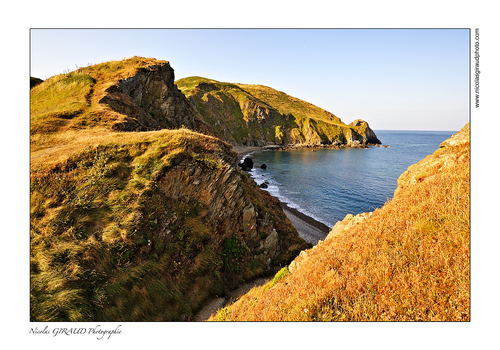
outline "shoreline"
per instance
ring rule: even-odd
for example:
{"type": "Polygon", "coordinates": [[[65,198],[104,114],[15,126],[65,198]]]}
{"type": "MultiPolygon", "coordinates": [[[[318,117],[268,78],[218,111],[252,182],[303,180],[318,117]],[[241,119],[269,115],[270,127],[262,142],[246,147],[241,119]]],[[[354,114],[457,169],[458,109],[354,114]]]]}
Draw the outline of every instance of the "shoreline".
{"type": "MultiPolygon", "coordinates": [[[[288,204],[280,201],[282,209],[286,215],[298,232],[300,237],[310,244],[316,245],[319,240],[324,240],[331,229],[326,225],[292,207],[288,206],[288,204]]],[[[251,153],[266,149],[266,147],[252,146],[233,146],[233,149],[237,152],[239,163],[246,156],[251,153]]]]}
{"type": "Polygon", "coordinates": [[[289,207],[287,203],[281,202],[282,209],[298,232],[300,237],[304,239],[307,242],[313,245],[317,244],[319,240],[324,240],[327,236],[331,229],[326,225],[305,214],[294,208],[289,207]]]}
{"type": "Polygon", "coordinates": [[[264,149],[264,147],[256,146],[233,146],[233,150],[237,153],[238,158],[238,162],[241,162],[243,158],[244,157],[249,154],[264,149]]]}

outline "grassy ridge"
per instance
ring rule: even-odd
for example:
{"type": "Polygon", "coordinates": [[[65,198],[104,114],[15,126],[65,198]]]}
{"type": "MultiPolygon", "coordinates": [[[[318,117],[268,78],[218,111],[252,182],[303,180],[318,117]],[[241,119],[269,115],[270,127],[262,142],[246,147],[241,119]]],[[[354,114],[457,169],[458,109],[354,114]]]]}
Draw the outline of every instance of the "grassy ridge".
{"type": "Polygon", "coordinates": [[[31,89],[30,119],[31,123],[32,145],[39,141],[35,134],[47,134],[74,129],[92,128],[101,127],[109,128],[112,122],[118,120],[121,116],[111,110],[108,106],[98,103],[105,94],[105,90],[119,79],[124,79],[134,75],[139,70],[153,65],[164,64],[168,62],[138,57],[131,58],[117,61],[112,61],[81,68],[71,72],[54,76],[39,84],[31,89]]]}
{"type": "Polygon", "coordinates": [[[428,157],[410,168],[400,179],[400,186],[394,198],[373,213],[371,217],[332,237],[295,259],[299,267],[288,275],[281,273],[279,280],[252,290],[235,303],[219,311],[211,320],[327,321],[469,321],[470,317],[470,150],[468,139],[468,127],[461,131],[466,141],[459,144],[444,146],[428,157]]]}
{"type": "Polygon", "coordinates": [[[355,138],[361,140],[366,128],[347,125],[334,115],[309,103],[268,87],[260,85],[232,84],[199,77],[190,77],[176,81],[177,86],[198,110],[208,124],[217,132],[219,136],[227,141],[238,144],[299,144],[303,143],[316,145],[324,143],[329,144],[335,142],[344,143],[350,134],[355,138]]]}

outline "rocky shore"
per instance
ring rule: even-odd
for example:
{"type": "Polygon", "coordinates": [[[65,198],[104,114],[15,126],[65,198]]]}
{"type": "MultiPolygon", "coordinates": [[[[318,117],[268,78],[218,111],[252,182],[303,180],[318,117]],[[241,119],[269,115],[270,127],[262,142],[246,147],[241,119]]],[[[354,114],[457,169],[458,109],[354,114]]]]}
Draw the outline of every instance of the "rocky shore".
{"type": "Polygon", "coordinates": [[[328,226],[301,212],[294,208],[289,207],[286,203],[281,203],[283,210],[298,232],[300,237],[304,239],[307,242],[316,245],[319,240],[324,240],[328,234],[330,230],[328,226]]]}
{"type": "MultiPolygon", "coordinates": [[[[294,208],[289,207],[286,203],[281,203],[282,209],[297,230],[301,238],[302,238],[309,243],[316,245],[319,240],[324,240],[328,234],[330,230],[328,226],[301,212],[294,208]]],[[[276,149],[281,149],[280,146],[265,147],[249,146],[233,146],[233,149],[237,152],[239,161],[244,157],[251,153],[265,149],[275,148],[276,149]]]]}

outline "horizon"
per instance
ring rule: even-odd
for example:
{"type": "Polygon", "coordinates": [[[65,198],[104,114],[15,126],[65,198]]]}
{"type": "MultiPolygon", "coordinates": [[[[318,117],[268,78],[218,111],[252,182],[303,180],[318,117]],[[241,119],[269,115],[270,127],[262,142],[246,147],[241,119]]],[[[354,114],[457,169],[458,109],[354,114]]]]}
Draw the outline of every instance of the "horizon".
{"type": "Polygon", "coordinates": [[[459,130],[433,130],[429,129],[423,130],[425,129],[420,130],[416,129],[371,129],[375,132],[380,131],[390,131],[409,132],[453,132],[455,133],[461,131],[459,130]]]}
{"type": "Polygon", "coordinates": [[[169,61],[175,73],[175,80],[193,76],[200,76],[224,82],[265,85],[310,103],[330,112],[344,121],[363,119],[375,130],[459,130],[469,121],[470,29],[30,29],[30,75],[44,80],[52,76],[90,65],[136,56],[146,57],[169,61]]]}

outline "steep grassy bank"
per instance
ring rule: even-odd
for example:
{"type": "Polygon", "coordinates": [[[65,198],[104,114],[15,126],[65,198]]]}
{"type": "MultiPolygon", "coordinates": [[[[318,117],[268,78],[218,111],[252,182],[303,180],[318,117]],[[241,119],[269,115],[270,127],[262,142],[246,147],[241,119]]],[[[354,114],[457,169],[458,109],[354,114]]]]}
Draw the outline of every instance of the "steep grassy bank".
{"type": "Polygon", "coordinates": [[[457,134],[443,143],[437,151],[411,167],[400,177],[394,198],[372,213],[355,216],[349,215],[334,227],[325,241],[312,248],[301,253],[290,266],[281,270],[270,283],[259,288],[255,288],[235,303],[220,310],[212,320],[355,321],[470,321],[470,159],[469,124],[457,134]]]}
{"type": "Polygon", "coordinates": [[[216,295],[222,295],[235,286],[286,264],[306,245],[291,226],[277,203],[236,170],[234,153],[222,141],[186,130],[142,133],[111,134],[68,156],[66,160],[49,166],[32,160],[31,183],[31,316],[32,321],[94,321],[189,320],[205,300],[216,295]]]}
{"type": "Polygon", "coordinates": [[[364,143],[379,144],[380,142],[366,122],[359,120],[347,125],[334,115],[309,103],[268,87],[260,85],[230,84],[199,77],[191,77],[177,80],[177,85],[195,107],[205,121],[219,137],[233,144],[262,146],[268,144],[276,144],[280,145],[299,144],[317,145],[324,144],[345,144],[364,143]]]}

